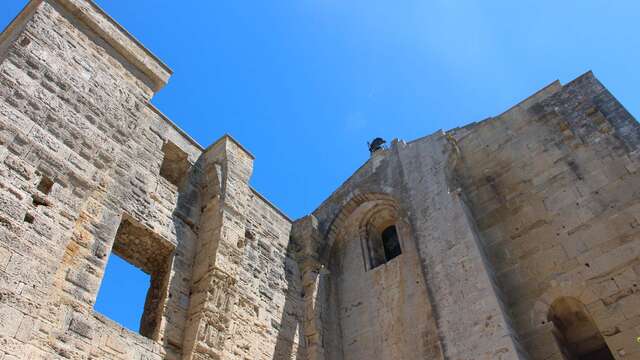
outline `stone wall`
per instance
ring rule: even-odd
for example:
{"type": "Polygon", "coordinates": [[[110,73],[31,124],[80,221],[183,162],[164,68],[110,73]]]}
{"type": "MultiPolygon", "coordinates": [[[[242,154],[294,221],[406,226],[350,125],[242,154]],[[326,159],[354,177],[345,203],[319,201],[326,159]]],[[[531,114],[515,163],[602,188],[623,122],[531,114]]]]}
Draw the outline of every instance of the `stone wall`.
{"type": "Polygon", "coordinates": [[[437,133],[410,143],[395,140],[389,149],[379,151],[309,216],[294,223],[292,236],[301,246],[302,269],[306,304],[313,305],[314,312],[305,311],[304,327],[310,354],[315,347],[315,359],[359,359],[370,358],[397,359],[416,358],[439,359],[518,359],[520,351],[518,343],[511,333],[508,320],[482,253],[473,222],[465,211],[459,192],[450,191],[448,171],[454,152],[445,133],[437,133]],[[393,219],[400,233],[402,254],[384,265],[368,271],[359,237],[353,233],[354,224],[366,223],[373,211],[380,206],[393,209],[393,219]],[[322,289],[331,288],[328,297],[322,289]]]}
{"type": "Polygon", "coordinates": [[[636,340],[640,334],[640,296],[638,292],[640,237],[640,126],[630,115],[591,74],[587,73],[565,86],[555,83],[501,115],[451,132],[460,152],[456,178],[465,193],[482,238],[484,246],[516,330],[533,359],[548,359],[559,354],[553,338],[548,316],[552,303],[562,297],[575,298],[584,304],[616,358],[625,359],[640,357],[640,345],[636,340]]]}
{"type": "Polygon", "coordinates": [[[238,245],[245,250],[239,274],[239,286],[244,297],[239,302],[242,306],[234,333],[235,353],[239,354],[237,359],[303,359],[304,352],[300,326],[302,313],[300,272],[295,257],[294,245],[288,240],[292,224],[259,195],[255,193],[251,196],[248,210],[246,236],[238,245]]]}
{"type": "Polygon", "coordinates": [[[564,86],[555,82],[498,117],[408,142],[393,140],[390,147],[378,151],[311,214],[293,222],[250,186],[254,156],[227,134],[205,149],[200,146],[148,102],[167,81],[172,72],[99,8],[89,0],[32,0],[0,38],[0,359],[301,359],[564,359],[570,351],[604,343],[617,360],[640,357],[640,297],[638,285],[640,269],[640,126],[590,72],[564,86]],[[113,252],[151,276],[139,333],[130,331],[92,310],[108,258],[113,252]],[[397,231],[401,254],[392,258],[380,258],[381,231],[392,224],[397,231]]]}
{"type": "Polygon", "coordinates": [[[419,354],[428,353],[430,331],[434,327],[433,320],[427,311],[429,304],[424,280],[416,250],[416,245],[410,225],[402,222],[397,217],[394,206],[383,201],[372,200],[357,208],[347,219],[339,237],[333,247],[325,276],[328,288],[326,296],[333,301],[329,310],[339,330],[330,335],[337,338],[336,348],[342,350],[342,357],[329,351],[327,359],[410,359],[419,354]],[[397,227],[402,254],[381,265],[372,268],[370,264],[363,263],[363,251],[366,247],[362,226],[372,217],[385,217],[397,227]]]}
{"type": "Polygon", "coordinates": [[[305,332],[317,358],[336,359],[367,358],[408,359],[405,350],[421,358],[465,359],[570,359],[569,352],[604,346],[617,359],[630,359],[640,356],[638,301],[639,192],[640,126],[590,72],[565,85],[555,82],[502,115],[447,132],[441,132],[407,143],[395,140],[389,148],[375,152],[370,159],[309,216],[294,223],[292,235],[301,245],[301,262],[307,303],[315,310],[305,312],[305,332]],[[401,255],[379,269],[369,270],[358,228],[376,202],[390,203],[397,215],[395,223],[406,230],[401,255]],[[396,317],[388,329],[384,319],[399,312],[423,318],[421,330],[396,317]],[[386,275],[408,265],[422,275],[415,279],[409,272],[395,278],[386,275]],[[396,303],[398,288],[404,288],[404,303],[396,303]],[[388,305],[385,312],[370,306],[370,302],[388,305]],[[358,306],[367,307],[370,311],[358,311],[358,306]],[[579,327],[562,333],[577,323],[579,327]]]}
{"type": "MultiPolygon", "coordinates": [[[[291,258],[288,244],[290,221],[247,185],[251,171],[234,178],[239,158],[250,168],[253,158],[227,135],[206,151],[193,141],[148,102],[172,72],[90,1],[78,0],[32,1],[0,37],[0,287],[0,359],[52,358],[175,359],[206,357],[197,342],[218,344],[207,339],[207,325],[225,324],[224,338],[234,337],[216,349],[224,359],[272,359],[275,352],[298,354],[299,285],[297,265],[291,258]],[[111,250],[152,276],[139,334],[129,331],[92,309],[111,250]],[[228,298],[227,319],[193,320],[206,311],[196,307],[200,293],[197,268],[216,274],[225,269],[222,243],[227,240],[233,242],[235,271],[226,280],[236,284],[233,296],[228,298]],[[205,236],[214,244],[206,260],[196,257],[205,236]],[[223,224],[220,233],[207,233],[205,224],[223,224]],[[220,199],[210,212],[203,211],[210,199],[220,199]],[[234,209],[232,202],[241,198],[242,206],[234,209]],[[226,176],[215,177],[217,168],[226,176]],[[225,151],[210,157],[222,147],[225,151]]],[[[204,298],[212,306],[214,292],[210,287],[204,298]]]]}

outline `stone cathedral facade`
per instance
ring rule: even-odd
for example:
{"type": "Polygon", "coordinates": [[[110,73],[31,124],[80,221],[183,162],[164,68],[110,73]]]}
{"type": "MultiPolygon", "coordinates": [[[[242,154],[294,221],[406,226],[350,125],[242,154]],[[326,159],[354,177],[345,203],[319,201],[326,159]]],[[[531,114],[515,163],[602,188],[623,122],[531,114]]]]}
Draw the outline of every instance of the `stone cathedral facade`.
{"type": "Polygon", "coordinates": [[[370,359],[497,360],[517,359],[548,360],[640,359],[640,125],[590,72],[567,84],[553,83],[498,116],[408,142],[396,140],[372,153],[371,158],[311,214],[293,222],[249,185],[254,155],[227,135],[205,148],[196,143],[149,102],[170,77],[171,71],[90,0],[32,0],[0,36],[0,359],[366,360],[370,359]],[[93,309],[110,254],[114,253],[151,276],[139,332],[129,331],[93,309]]]}

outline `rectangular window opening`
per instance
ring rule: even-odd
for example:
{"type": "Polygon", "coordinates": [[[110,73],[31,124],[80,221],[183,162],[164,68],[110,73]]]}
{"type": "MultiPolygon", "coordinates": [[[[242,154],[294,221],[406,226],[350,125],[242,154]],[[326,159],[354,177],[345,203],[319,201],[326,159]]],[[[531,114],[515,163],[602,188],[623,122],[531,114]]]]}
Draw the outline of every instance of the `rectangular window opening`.
{"type": "Polygon", "coordinates": [[[33,224],[34,220],[34,216],[28,213],[26,213],[24,217],[23,221],[27,223],[33,224]]]}
{"type": "Polygon", "coordinates": [[[166,241],[150,230],[125,216],[119,227],[105,271],[94,309],[127,328],[153,340],[159,341],[159,330],[167,294],[167,284],[173,250],[173,245],[166,241]]]}
{"type": "Polygon", "coordinates": [[[369,271],[388,262],[401,254],[401,248],[400,243],[395,225],[387,226],[381,233],[376,226],[370,225],[367,230],[366,249],[368,253],[369,271]]]}
{"type": "Polygon", "coordinates": [[[163,162],[162,162],[160,170],[160,175],[174,185],[180,187],[187,175],[190,165],[188,160],[188,156],[185,152],[172,142],[168,141],[163,146],[162,150],[164,154],[163,162]]]}
{"type": "Polygon", "coordinates": [[[385,256],[387,262],[391,260],[401,254],[401,250],[396,228],[395,226],[390,226],[382,232],[382,238],[385,256]]]}
{"type": "Polygon", "coordinates": [[[37,186],[37,190],[41,192],[46,195],[48,195],[51,191],[54,184],[54,182],[48,177],[44,175],[43,174],[40,181],[37,186]]]}
{"type": "Polygon", "coordinates": [[[108,261],[94,308],[97,311],[115,321],[126,328],[135,332],[139,331],[145,303],[146,294],[148,290],[150,282],[150,276],[134,266],[113,252],[108,261]]]}

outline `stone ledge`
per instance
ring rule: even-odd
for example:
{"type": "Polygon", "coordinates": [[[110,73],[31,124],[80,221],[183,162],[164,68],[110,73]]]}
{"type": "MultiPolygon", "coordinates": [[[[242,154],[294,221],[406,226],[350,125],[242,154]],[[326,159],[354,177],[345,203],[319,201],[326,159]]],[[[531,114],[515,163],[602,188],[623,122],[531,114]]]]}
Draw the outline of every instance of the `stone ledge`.
{"type": "Polygon", "coordinates": [[[190,143],[197,149],[201,151],[201,152],[205,150],[203,146],[176,123],[172,120],[158,108],[149,101],[146,106],[174,129],[174,130],[190,143]]]}
{"type": "Polygon", "coordinates": [[[233,143],[248,156],[251,160],[255,160],[255,156],[248,150],[239,142],[229,134],[225,134],[210,145],[204,150],[205,152],[213,148],[223,141],[228,140],[233,143]]]}

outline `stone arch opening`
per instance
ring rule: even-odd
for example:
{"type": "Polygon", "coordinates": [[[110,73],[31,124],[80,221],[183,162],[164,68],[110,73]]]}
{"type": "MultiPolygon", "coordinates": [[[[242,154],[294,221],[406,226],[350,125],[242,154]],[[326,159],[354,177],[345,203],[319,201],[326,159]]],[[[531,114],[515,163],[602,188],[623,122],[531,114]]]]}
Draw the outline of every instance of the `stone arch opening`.
{"type": "Polygon", "coordinates": [[[362,245],[365,270],[371,270],[390,261],[402,253],[398,231],[398,219],[397,208],[391,204],[375,204],[371,209],[362,215],[362,219],[359,225],[360,240],[362,245]]]}
{"type": "Polygon", "coordinates": [[[388,206],[397,209],[397,202],[391,195],[380,192],[370,192],[366,193],[357,193],[349,197],[331,223],[325,235],[324,245],[320,251],[323,261],[327,260],[330,253],[334,248],[334,244],[337,238],[342,236],[347,226],[347,222],[353,221],[353,213],[358,210],[361,210],[365,204],[374,202],[380,206],[388,206]]]}
{"type": "Polygon", "coordinates": [[[589,314],[584,304],[575,298],[569,297],[561,297],[553,302],[550,307],[548,315],[548,320],[554,324],[554,334],[566,359],[571,360],[615,360],[597,326],[589,314]]]}
{"type": "Polygon", "coordinates": [[[323,339],[326,359],[405,359],[421,357],[431,350],[422,339],[428,338],[428,332],[436,326],[428,311],[415,311],[429,308],[427,291],[417,251],[415,235],[409,222],[398,201],[390,195],[377,193],[367,193],[353,196],[336,215],[327,235],[326,276],[321,277],[322,289],[326,289],[326,312],[318,316],[325,321],[324,326],[333,327],[323,339]],[[400,253],[403,261],[397,261],[400,253]]]}

